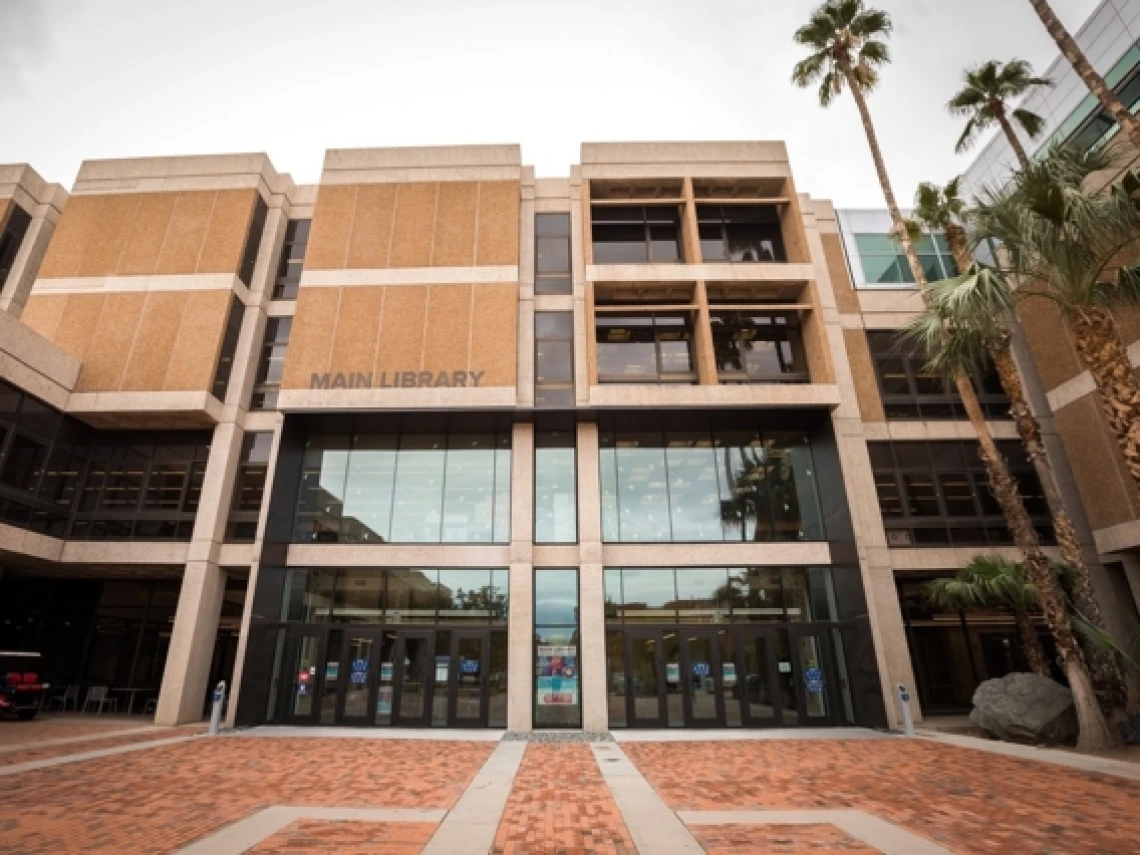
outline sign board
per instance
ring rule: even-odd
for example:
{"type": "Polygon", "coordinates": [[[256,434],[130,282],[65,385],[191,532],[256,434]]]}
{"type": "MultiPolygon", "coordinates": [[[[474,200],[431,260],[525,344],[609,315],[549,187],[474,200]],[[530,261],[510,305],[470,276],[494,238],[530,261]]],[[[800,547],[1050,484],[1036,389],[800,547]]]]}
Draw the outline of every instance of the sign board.
{"type": "Polygon", "coordinates": [[[572,645],[540,645],[536,645],[536,705],[541,706],[574,706],[578,704],[579,683],[577,661],[577,647],[572,645]]]}
{"type": "Polygon", "coordinates": [[[735,663],[724,663],[722,667],[722,677],[724,687],[731,688],[735,686],[737,679],[735,663]]]}
{"type": "Polygon", "coordinates": [[[810,694],[818,694],[822,692],[824,687],[824,678],[821,669],[813,666],[805,669],[803,678],[806,692],[810,694]]]}
{"type": "Polygon", "coordinates": [[[311,372],[309,389],[433,388],[438,387],[478,388],[486,371],[470,371],[458,370],[433,372],[429,371],[406,371],[380,372],[378,376],[373,372],[311,372]]]}
{"type": "Polygon", "coordinates": [[[792,670],[791,663],[792,662],[782,661],[778,663],[778,672],[782,674],[787,673],[791,673],[792,670]]]}
{"type": "Polygon", "coordinates": [[[678,683],[680,680],[680,668],[678,663],[666,663],[666,679],[668,683],[678,683]]]}
{"type": "Polygon", "coordinates": [[[355,659],[351,661],[350,672],[350,682],[355,685],[363,685],[367,682],[368,663],[368,659],[355,659]]]}
{"type": "Polygon", "coordinates": [[[694,676],[701,677],[709,676],[711,672],[711,668],[707,662],[694,662],[692,665],[692,672],[694,676]]]}

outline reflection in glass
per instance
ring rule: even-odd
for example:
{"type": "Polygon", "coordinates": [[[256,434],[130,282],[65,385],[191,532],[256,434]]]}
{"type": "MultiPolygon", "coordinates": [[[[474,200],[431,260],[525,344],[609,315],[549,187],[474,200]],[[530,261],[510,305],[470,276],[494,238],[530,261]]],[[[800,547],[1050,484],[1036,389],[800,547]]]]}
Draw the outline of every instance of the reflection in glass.
{"type": "Polygon", "coordinates": [[[491,542],[493,538],[493,514],[495,471],[495,434],[452,434],[448,437],[448,451],[444,475],[446,487],[444,497],[442,543],[470,543],[491,542]]]}
{"type": "Polygon", "coordinates": [[[754,722],[775,719],[775,710],[772,686],[770,686],[768,636],[758,635],[746,641],[743,646],[744,688],[749,718],[754,722]]]}
{"type": "Polygon", "coordinates": [[[626,622],[649,623],[676,623],[676,606],[677,598],[673,568],[623,568],[621,573],[624,598],[620,611],[626,622]]]}
{"type": "Polygon", "coordinates": [[[735,648],[735,635],[732,631],[721,630],[717,631],[717,643],[719,648],[721,675],[720,687],[726,727],[738,727],[742,726],[739,680],[734,652],[735,648]]]}
{"type": "Polygon", "coordinates": [[[574,543],[577,539],[576,477],[576,456],[573,431],[539,431],[535,436],[535,543],[574,543]]]}
{"type": "Polygon", "coordinates": [[[438,571],[434,569],[414,569],[394,568],[388,571],[387,605],[386,620],[390,623],[431,622],[436,619],[437,587],[438,571]]]}
{"type": "Polygon", "coordinates": [[[627,723],[626,700],[626,679],[624,653],[624,631],[606,631],[607,679],[607,694],[608,722],[610,727],[624,727],[627,723]]]}
{"type": "Polygon", "coordinates": [[[344,714],[345,718],[366,718],[368,711],[368,698],[373,679],[373,662],[372,658],[373,638],[369,636],[357,636],[350,633],[348,640],[348,660],[349,666],[348,681],[345,687],[344,714]]]}
{"type": "Polygon", "coordinates": [[[819,639],[813,635],[805,635],[798,638],[798,655],[805,692],[805,713],[808,718],[827,718],[830,709],[829,690],[826,682],[824,665],[819,639]]]}
{"type": "Polygon", "coordinates": [[[666,455],[672,540],[685,542],[722,541],[724,536],[721,520],[721,509],[718,499],[718,458],[713,446],[713,435],[706,432],[673,432],[669,434],[666,455]]]}
{"type": "Polygon", "coordinates": [[[630,683],[633,700],[633,713],[635,721],[657,720],[662,717],[661,704],[662,676],[658,659],[659,652],[656,639],[652,637],[635,636],[630,639],[631,664],[630,683]]]}
{"type": "Polygon", "coordinates": [[[293,695],[290,707],[292,716],[306,717],[311,715],[318,682],[317,659],[320,649],[320,639],[314,636],[302,636],[298,645],[293,670],[293,695]]]}
{"type": "Polygon", "coordinates": [[[331,725],[335,723],[336,707],[341,691],[341,685],[347,680],[347,676],[340,673],[340,663],[344,634],[342,630],[330,630],[328,635],[323,678],[320,683],[321,689],[321,697],[319,715],[319,724],[324,725],[331,725]]]}
{"type": "Polygon", "coordinates": [[[392,488],[396,466],[396,435],[359,435],[354,440],[344,499],[344,520],[341,541],[367,543],[389,541],[392,510],[392,488]]]}
{"type": "Polygon", "coordinates": [[[535,623],[576,627],[578,623],[578,597],[577,568],[536,568],[535,573],[535,623]]]}
{"type": "Polygon", "coordinates": [[[392,539],[397,542],[441,542],[441,512],[445,458],[445,436],[441,434],[406,434],[401,437],[395,484],[395,499],[392,524],[392,539]]]}
{"type": "Polygon", "coordinates": [[[725,568],[678,568],[676,572],[678,619],[680,623],[728,623],[730,614],[730,591],[725,568]]]}
{"type": "Polygon", "coordinates": [[[425,717],[429,674],[431,644],[428,639],[405,635],[402,640],[402,662],[397,663],[401,669],[399,711],[400,717],[406,719],[421,719],[425,717]]]}
{"type": "Polygon", "coordinates": [[[685,676],[689,687],[691,715],[695,722],[717,721],[717,701],[718,697],[716,673],[720,666],[716,654],[713,637],[704,633],[694,634],[684,633],[688,664],[688,672],[685,676]]]}
{"type": "Polygon", "coordinates": [[[338,622],[365,623],[379,623],[382,619],[384,604],[384,577],[382,571],[371,569],[348,569],[341,572],[338,579],[334,601],[334,620],[338,622]]]}
{"type": "Polygon", "coordinates": [[[506,632],[491,632],[491,639],[489,674],[487,684],[488,728],[505,728],[507,723],[508,636],[506,632]]]}
{"type": "Polygon", "coordinates": [[[668,727],[685,727],[684,702],[685,687],[682,681],[688,678],[683,673],[680,655],[680,644],[676,631],[667,631],[661,634],[662,654],[665,671],[665,695],[667,719],[666,723],[668,727]]]}

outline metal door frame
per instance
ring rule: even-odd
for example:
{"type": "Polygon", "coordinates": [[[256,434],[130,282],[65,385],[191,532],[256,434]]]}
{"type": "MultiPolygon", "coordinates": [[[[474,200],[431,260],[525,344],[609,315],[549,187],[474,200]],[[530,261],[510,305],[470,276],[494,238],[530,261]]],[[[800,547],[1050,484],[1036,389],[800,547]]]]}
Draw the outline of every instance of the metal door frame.
{"type": "Polygon", "coordinates": [[[348,726],[369,727],[374,726],[376,710],[376,699],[379,683],[379,669],[382,659],[383,631],[381,627],[369,626],[358,630],[345,629],[340,666],[346,675],[346,681],[339,695],[336,708],[335,721],[336,726],[348,726]],[[367,688],[366,711],[363,717],[345,716],[345,707],[349,686],[351,682],[351,673],[349,657],[350,640],[353,636],[370,638],[372,642],[367,673],[367,688]]]}
{"type": "Polygon", "coordinates": [[[839,725],[839,709],[842,701],[829,630],[831,624],[819,624],[803,623],[787,625],[791,650],[797,697],[801,712],[799,726],[806,727],[830,727],[839,725]],[[826,717],[809,719],[806,712],[806,690],[803,679],[803,668],[800,659],[799,639],[808,636],[815,636],[819,644],[822,660],[821,664],[828,703],[828,713],[826,717]]]}
{"type": "Polygon", "coordinates": [[[489,714],[489,693],[488,688],[489,678],[491,633],[491,629],[470,629],[458,628],[451,631],[448,696],[447,715],[447,727],[466,728],[486,728],[489,714]],[[461,639],[479,639],[482,644],[481,650],[479,680],[480,701],[480,714],[478,720],[466,719],[460,720],[458,716],[458,694],[460,677],[459,656],[459,643],[461,639]]]}
{"type": "Polygon", "coordinates": [[[682,677],[682,703],[684,727],[696,729],[709,728],[727,728],[726,712],[723,695],[723,675],[717,628],[706,626],[678,627],[679,660],[682,677]],[[708,640],[710,652],[714,661],[708,662],[714,682],[716,705],[716,713],[715,718],[696,720],[693,714],[693,674],[688,645],[688,636],[703,636],[708,640]]]}
{"type": "Polygon", "coordinates": [[[783,625],[734,626],[736,638],[736,647],[734,651],[737,665],[737,679],[739,684],[745,672],[744,663],[745,647],[760,638],[765,638],[765,661],[759,666],[765,669],[772,700],[773,716],[765,718],[754,718],[751,714],[746,682],[742,689],[741,698],[741,719],[743,728],[775,728],[783,726],[783,706],[778,684],[779,677],[776,652],[776,634],[787,627],[783,625]]]}
{"type": "Polygon", "coordinates": [[[315,726],[319,720],[321,691],[324,683],[324,669],[327,659],[327,626],[310,624],[288,628],[282,667],[285,671],[282,682],[290,688],[279,700],[279,720],[285,725],[315,726]],[[297,658],[304,639],[308,637],[317,638],[317,654],[314,661],[318,661],[317,672],[310,681],[309,690],[312,701],[310,713],[306,715],[297,715],[292,712],[299,683],[296,679],[297,658]]]}
{"type": "Polygon", "coordinates": [[[427,630],[396,629],[397,636],[393,653],[394,668],[393,681],[393,705],[391,727],[417,727],[430,728],[432,724],[436,629],[427,630]],[[400,711],[402,702],[405,675],[406,643],[409,638],[419,638],[428,644],[428,654],[425,658],[424,671],[424,703],[422,716],[415,718],[405,718],[400,711]]]}
{"type": "Polygon", "coordinates": [[[668,728],[668,710],[666,696],[666,678],[664,658],[664,630],[660,628],[638,627],[624,627],[624,660],[627,677],[626,706],[627,712],[627,728],[664,729],[668,728]],[[654,658],[658,677],[658,704],[659,714],[656,720],[640,720],[635,715],[635,709],[633,681],[634,672],[632,667],[633,657],[632,648],[634,638],[653,638],[655,642],[654,658]]]}

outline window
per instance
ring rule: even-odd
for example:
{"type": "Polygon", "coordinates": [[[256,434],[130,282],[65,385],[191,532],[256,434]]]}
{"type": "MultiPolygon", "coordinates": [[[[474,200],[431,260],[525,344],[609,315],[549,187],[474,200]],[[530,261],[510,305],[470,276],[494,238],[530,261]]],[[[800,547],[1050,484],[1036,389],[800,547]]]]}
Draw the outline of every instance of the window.
{"type": "Polygon", "coordinates": [[[3,290],[31,221],[30,215],[16,204],[12,204],[8,219],[0,233],[0,291],[3,290]]]}
{"type": "Polygon", "coordinates": [[[354,434],[315,435],[308,437],[302,461],[301,483],[296,505],[294,542],[384,543],[509,543],[510,499],[510,427],[480,431],[468,415],[464,430],[440,428],[437,432],[409,429],[380,432],[362,430],[354,434]]]}
{"type": "Polygon", "coordinates": [[[740,205],[719,205],[697,204],[698,228],[703,262],[783,262],[787,261],[782,238],[779,210],[772,206],[740,205]]]}
{"type": "Polygon", "coordinates": [[[638,383],[696,383],[692,350],[693,322],[689,312],[650,312],[625,315],[598,312],[595,323],[599,383],[631,382],[638,383]]]}
{"type": "Polygon", "coordinates": [[[592,235],[594,263],[599,264],[676,262],[681,260],[679,237],[679,206],[598,205],[592,205],[592,235]]]}
{"type": "Polygon", "coordinates": [[[578,588],[578,570],[574,568],[535,568],[534,573],[535,675],[534,698],[534,727],[581,728],[580,662],[578,588]]]}
{"type": "MultiPolygon", "coordinates": [[[[911,343],[901,340],[896,331],[867,331],[868,344],[878,380],[885,414],[888,419],[913,419],[938,420],[967,418],[959,397],[950,380],[940,373],[927,370],[925,356],[911,343]]],[[[1009,404],[996,371],[990,364],[981,375],[972,378],[983,412],[990,419],[1009,418],[1009,404]]]]}
{"type": "Polygon", "coordinates": [[[267,320],[264,339],[250,405],[252,410],[276,409],[292,322],[292,317],[274,317],[267,320]]]}
{"type": "Polygon", "coordinates": [[[269,209],[259,193],[256,203],[246,240],[238,275],[243,284],[250,288],[269,209]]]}
{"type": "Polygon", "coordinates": [[[748,425],[752,417],[742,416],[713,425],[701,424],[696,416],[674,428],[663,428],[641,413],[636,426],[611,428],[603,422],[600,441],[603,541],[615,543],[646,542],[737,542],[820,541],[825,539],[810,442],[806,434],[796,430],[764,430],[748,425]]]}
{"type": "Polygon", "coordinates": [[[798,317],[794,312],[764,312],[760,306],[754,311],[717,311],[713,305],[710,317],[719,383],[786,382],[809,382],[809,377],[798,317]]]}
{"type": "Polygon", "coordinates": [[[535,407],[560,407],[571,408],[575,405],[574,385],[573,312],[535,312],[535,407]]]}
{"type": "Polygon", "coordinates": [[[230,512],[226,529],[225,540],[236,542],[253,542],[257,533],[258,520],[267,484],[267,475],[273,439],[272,432],[255,432],[246,434],[243,439],[233,490],[230,512]]]}
{"type": "Polygon", "coordinates": [[[576,472],[575,430],[572,422],[561,430],[535,430],[534,539],[536,543],[577,543],[576,472]]]}
{"type": "MultiPolygon", "coordinates": [[[[868,443],[874,477],[889,546],[903,547],[935,545],[974,546],[1012,544],[1012,538],[1001,510],[989,489],[987,476],[975,443],[963,441],[868,443]]],[[[1049,509],[1035,474],[1018,441],[999,441],[998,446],[1019,486],[1028,513],[1043,542],[1054,542],[1049,509]]]]}
{"type": "Polygon", "coordinates": [[[297,296],[310,230],[311,220],[288,220],[283,247],[274,287],[273,300],[294,300],[297,296]]]}
{"type": "Polygon", "coordinates": [[[605,617],[607,624],[739,624],[837,621],[838,613],[832,567],[687,567],[608,567],[604,569],[605,617]]]}
{"type": "Polygon", "coordinates": [[[244,304],[235,294],[232,299],[212,386],[212,394],[220,401],[224,403],[233,368],[233,364],[242,323],[244,318],[244,304]]]}
{"type": "MultiPolygon", "coordinates": [[[[866,284],[915,284],[914,279],[902,247],[896,238],[888,234],[855,234],[854,237],[863,269],[866,284]]],[[[957,276],[958,270],[944,236],[924,234],[914,245],[927,280],[933,282],[957,276]]]]}
{"type": "Polygon", "coordinates": [[[536,267],[535,294],[572,294],[572,266],[571,221],[569,213],[537,213],[535,219],[536,246],[535,251],[536,267]]]}

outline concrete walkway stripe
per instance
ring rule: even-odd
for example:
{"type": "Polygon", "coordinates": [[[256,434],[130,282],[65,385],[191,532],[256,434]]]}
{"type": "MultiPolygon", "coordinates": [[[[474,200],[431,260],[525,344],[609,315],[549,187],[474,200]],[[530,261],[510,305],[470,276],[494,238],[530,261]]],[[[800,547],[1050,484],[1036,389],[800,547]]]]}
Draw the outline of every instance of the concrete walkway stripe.
{"type": "Polygon", "coordinates": [[[175,744],[197,739],[204,738],[205,734],[186,735],[167,739],[147,741],[121,746],[84,752],[0,767],[0,777],[94,759],[175,744]]]}
{"type": "Polygon", "coordinates": [[[677,816],[689,826],[710,825],[752,824],[775,825],[831,825],[887,855],[954,855],[949,850],[865,811],[846,809],[769,810],[680,811],[677,816]]]}
{"type": "Polygon", "coordinates": [[[376,822],[439,822],[447,812],[443,809],[342,808],[318,806],[273,806],[259,811],[179,850],[175,855],[239,855],[298,820],[310,819],[328,821],[376,822]]]}
{"type": "Polygon", "coordinates": [[[640,855],[703,855],[704,850],[672,810],[671,811],[616,743],[593,743],[591,747],[602,775],[614,798],[640,855]]]}
{"type": "Polygon", "coordinates": [[[486,855],[491,848],[516,776],[528,743],[510,740],[499,744],[446,817],[422,851],[422,855],[486,855]]]}
{"type": "Polygon", "coordinates": [[[916,738],[933,740],[963,748],[1058,765],[1085,772],[1106,774],[1140,781],[1140,763],[1117,760],[1069,752],[1052,748],[1042,748],[962,735],[930,731],[920,731],[916,738]]]}
{"type": "Polygon", "coordinates": [[[0,754],[29,750],[34,750],[65,745],[132,735],[136,735],[169,729],[156,726],[145,726],[136,728],[114,729],[108,728],[108,732],[69,737],[63,737],[0,747],[0,754]]]}

